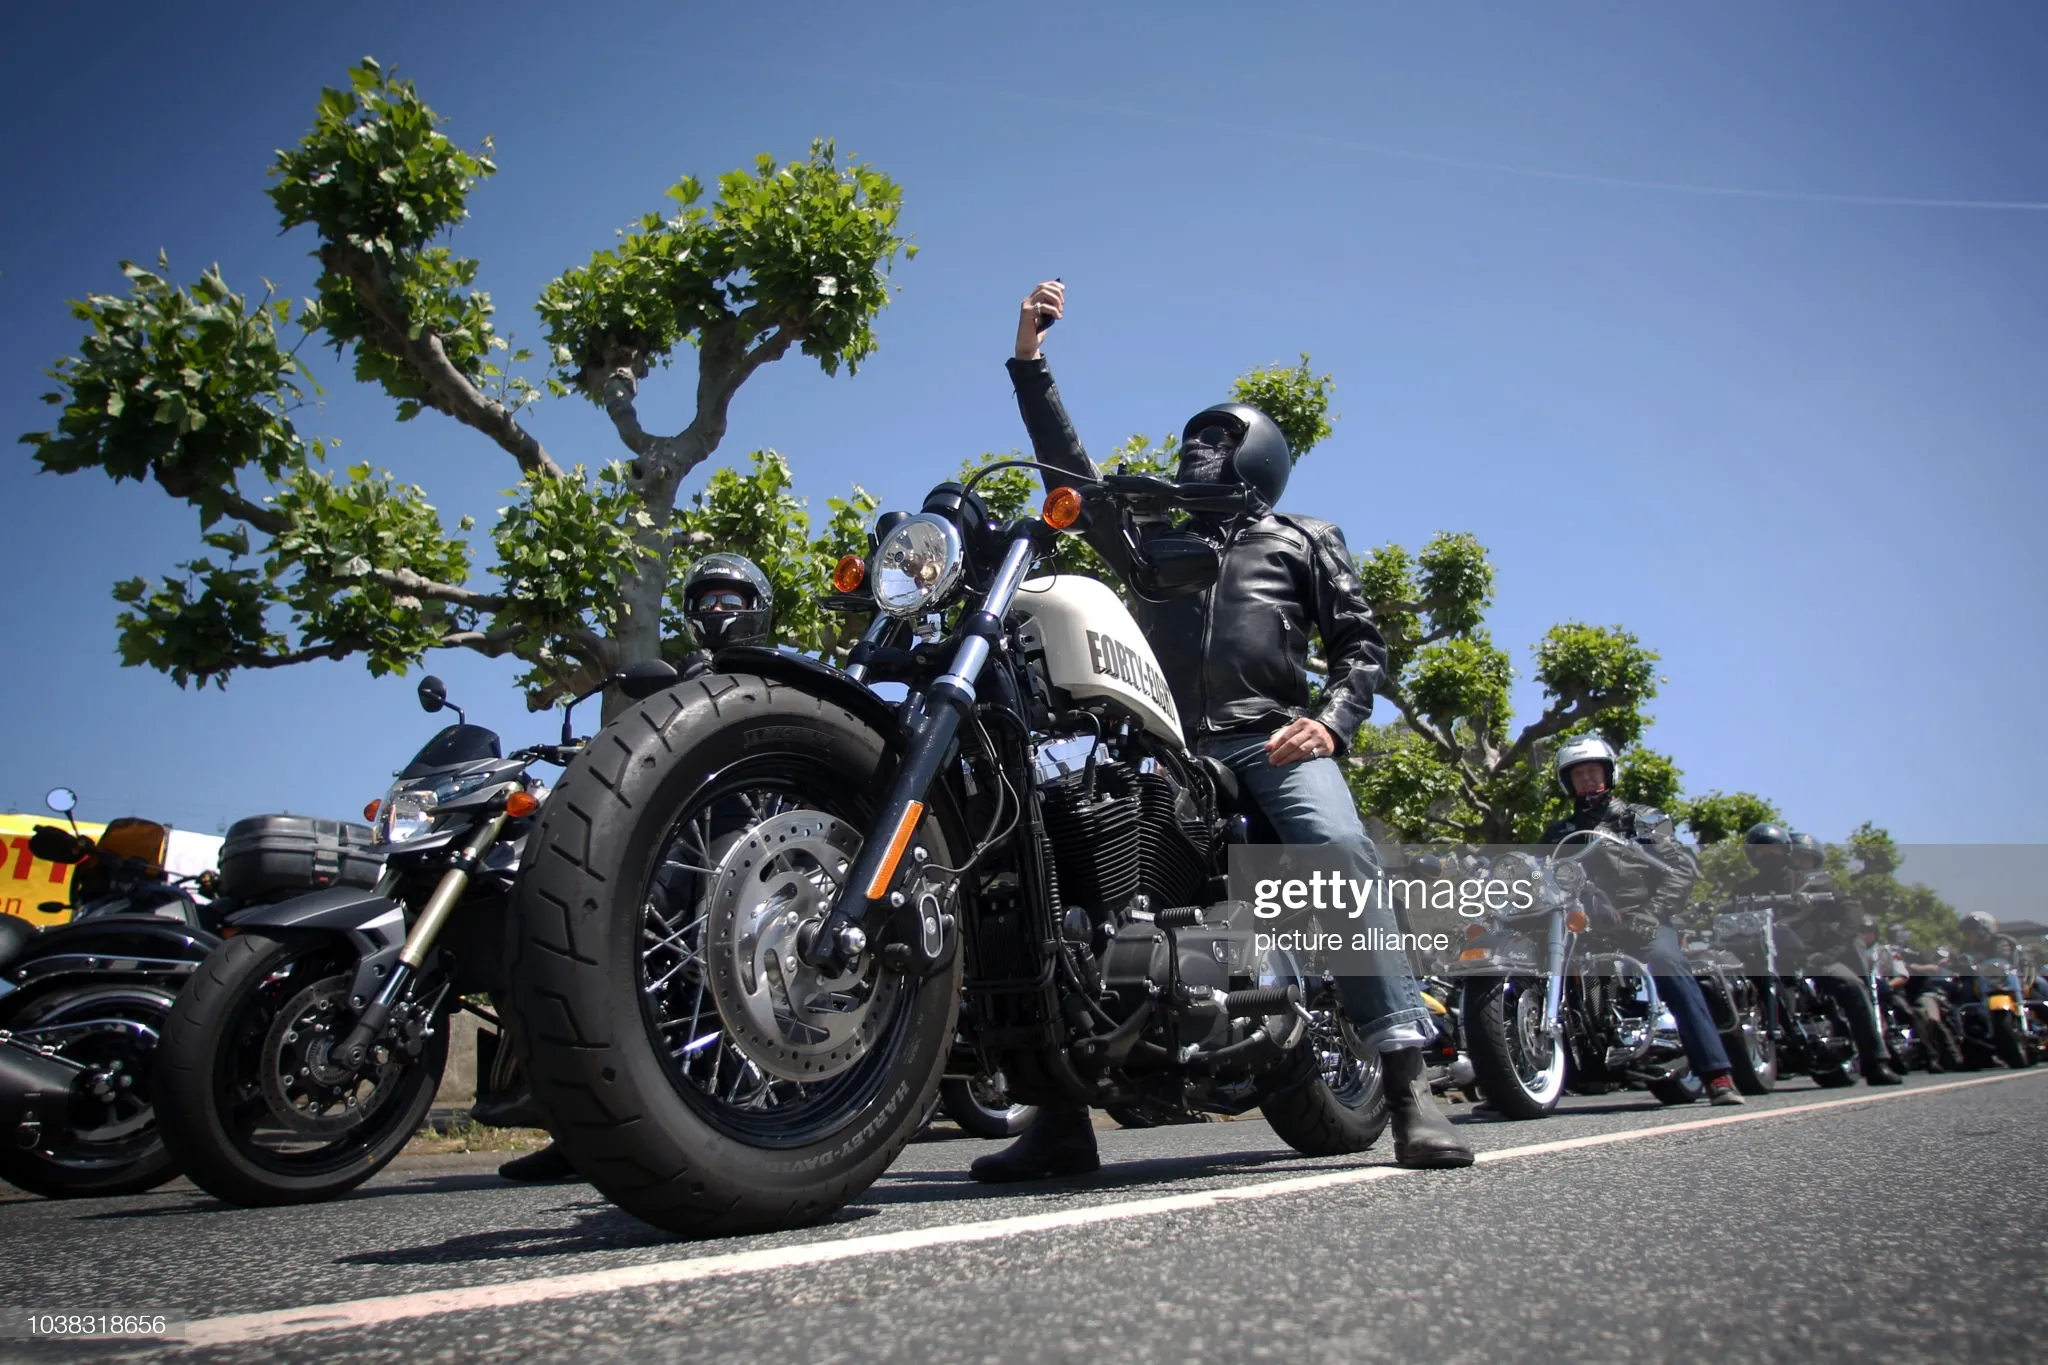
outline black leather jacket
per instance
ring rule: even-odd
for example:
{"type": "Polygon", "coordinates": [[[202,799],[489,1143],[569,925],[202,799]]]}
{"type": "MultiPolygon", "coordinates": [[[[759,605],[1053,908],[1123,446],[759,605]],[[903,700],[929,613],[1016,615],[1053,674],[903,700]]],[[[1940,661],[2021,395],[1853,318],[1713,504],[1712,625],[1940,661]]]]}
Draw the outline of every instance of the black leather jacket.
{"type": "Polygon", "coordinates": [[[1651,856],[1673,870],[1667,875],[1641,860],[1616,851],[1601,851],[1588,856],[1585,865],[1590,881],[1610,896],[1617,912],[1624,916],[1646,911],[1666,923],[1683,907],[1699,872],[1693,856],[1676,838],[1673,822],[1656,809],[1612,798],[1552,823],[1540,837],[1543,844],[1557,844],[1573,831],[1598,828],[1638,844],[1651,856]]]}
{"type": "MultiPolygon", "coordinates": [[[[1162,602],[1136,601],[1134,614],[1168,682],[1188,741],[1223,733],[1269,733],[1299,716],[1311,715],[1330,730],[1342,750],[1369,716],[1387,656],[1339,528],[1318,519],[1267,511],[1239,518],[1222,529],[1221,574],[1212,589],[1162,602]],[[1306,670],[1311,629],[1321,634],[1329,675],[1322,701],[1313,707],[1306,670]]],[[[1008,362],[1036,459],[1092,480],[1098,473],[1074,431],[1044,359],[1008,362]]],[[[1121,577],[1130,577],[1130,550],[1118,527],[1098,526],[1088,533],[1089,542],[1121,577]]]]}

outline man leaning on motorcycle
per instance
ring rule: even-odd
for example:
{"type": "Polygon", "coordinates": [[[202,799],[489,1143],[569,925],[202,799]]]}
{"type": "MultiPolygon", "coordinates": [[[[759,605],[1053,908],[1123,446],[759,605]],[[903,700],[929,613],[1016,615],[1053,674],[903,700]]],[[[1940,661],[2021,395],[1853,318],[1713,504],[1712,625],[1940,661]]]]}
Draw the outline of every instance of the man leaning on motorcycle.
{"type": "Polygon", "coordinates": [[[1649,858],[1601,853],[1588,860],[1590,880],[1609,897],[1614,921],[1604,927],[1637,940],[1660,996],[1671,1009],[1691,1069],[1704,1080],[1714,1105],[1743,1104],[1731,1078],[1731,1067],[1705,997],[1686,960],[1677,932],[1669,921],[1684,905],[1698,871],[1689,853],[1677,841],[1671,820],[1651,807],[1630,803],[1615,796],[1616,756],[1612,747],[1599,736],[1580,736],[1561,746],[1554,763],[1559,783],[1574,805],[1573,813],[1550,824],[1540,842],[1556,845],[1574,833],[1598,829],[1642,848],[1649,858]]]}
{"type": "MultiPolygon", "coordinates": [[[[1209,589],[1163,601],[1139,600],[1133,612],[1168,681],[1193,751],[1228,767],[1284,843],[1340,846],[1365,876],[1380,865],[1336,759],[1368,716],[1387,653],[1362,595],[1342,533],[1328,522],[1274,511],[1293,463],[1284,435],[1268,415],[1244,404],[1224,403],[1202,410],[1185,424],[1178,473],[1180,483],[1243,484],[1256,494],[1253,509],[1224,521],[1195,521],[1170,533],[1200,535],[1220,550],[1221,574],[1209,589]],[[1305,663],[1311,630],[1321,634],[1329,678],[1321,703],[1312,707],[1305,663]]],[[[1338,988],[1356,1051],[1382,1057],[1397,1161],[1407,1167],[1468,1166],[1474,1155],[1437,1108],[1423,1077],[1422,1047],[1434,1034],[1410,965],[1400,952],[1380,952],[1372,975],[1339,979],[1338,988]]],[[[1040,335],[1064,312],[1064,285],[1054,280],[1036,287],[1022,302],[1010,374],[1037,460],[1091,480],[1098,472],[1075,433],[1039,346],[1040,335]]],[[[974,1162],[975,1179],[996,1182],[1083,1173],[1100,1165],[1086,1107],[1049,1108],[1012,1147],[974,1162]]],[[[1144,580],[1119,527],[1092,528],[1088,541],[1126,582],[1144,580]]],[[[1169,533],[1164,523],[1138,528],[1140,552],[1148,535],[1169,533]]],[[[1381,911],[1383,931],[1397,931],[1390,912],[1381,911]]]]}

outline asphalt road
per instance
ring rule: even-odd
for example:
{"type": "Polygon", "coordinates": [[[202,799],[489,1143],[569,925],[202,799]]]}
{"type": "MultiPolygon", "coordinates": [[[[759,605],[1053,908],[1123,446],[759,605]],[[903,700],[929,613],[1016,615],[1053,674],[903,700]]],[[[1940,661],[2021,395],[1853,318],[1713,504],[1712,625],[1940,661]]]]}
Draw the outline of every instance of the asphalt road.
{"type": "Polygon", "coordinates": [[[1466,1172],[1400,1172],[1384,1143],[1356,1159],[1302,1160],[1256,1120],[1102,1135],[1106,1170],[1084,1181],[990,1190],[967,1181],[966,1163],[994,1145],[965,1139],[916,1143],[865,1199],[822,1228],[717,1242],[680,1243],[618,1212],[581,1184],[513,1188],[491,1174],[492,1158],[442,1158],[389,1171],[345,1201],[282,1211],[231,1209],[186,1188],[109,1201],[0,1201],[1,1300],[14,1310],[183,1312],[190,1335],[178,1344],[0,1341],[6,1359],[490,1361],[735,1360],[812,1365],[862,1361],[1293,1362],[1988,1360],[2038,1359],[2048,1318],[2048,1068],[2033,1072],[1916,1079],[1902,1091],[1816,1091],[1802,1080],[1740,1110],[1667,1109],[1639,1094],[1570,1099],[1561,1114],[1537,1123],[1461,1121],[1484,1155],[1466,1172]],[[313,1324],[297,1309],[336,1304],[313,1324]]]}

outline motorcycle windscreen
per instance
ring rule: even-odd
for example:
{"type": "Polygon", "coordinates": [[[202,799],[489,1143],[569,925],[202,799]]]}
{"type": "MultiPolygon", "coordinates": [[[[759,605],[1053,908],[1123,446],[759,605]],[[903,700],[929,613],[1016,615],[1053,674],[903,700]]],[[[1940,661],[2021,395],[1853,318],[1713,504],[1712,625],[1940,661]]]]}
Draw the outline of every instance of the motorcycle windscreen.
{"type": "Polygon", "coordinates": [[[399,775],[403,778],[418,777],[441,769],[482,760],[502,758],[499,736],[487,727],[456,723],[445,728],[428,741],[399,775]]]}

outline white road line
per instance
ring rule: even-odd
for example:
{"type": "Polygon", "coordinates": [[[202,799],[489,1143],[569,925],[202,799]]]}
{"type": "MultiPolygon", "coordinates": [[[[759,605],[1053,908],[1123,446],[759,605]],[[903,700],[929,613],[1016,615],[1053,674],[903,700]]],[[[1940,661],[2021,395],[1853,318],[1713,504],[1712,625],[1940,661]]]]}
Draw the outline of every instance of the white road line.
{"type": "MultiPolygon", "coordinates": [[[[944,1246],[999,1240],[1023,1235],[1216,1207],[1235,1202],[1264,1200],[1418,1174],[1398,1167],[1374,1166],[1035,1214],[445,1290],[430,1291],[191,1321],[183,1346],[213,1346],[257,1341],[311,1332],[366,1329],[412,1319],[589,1296],[651,1286],[687,1283],[944,1246]]],[[[2047,1074],[2030,1071],[1895,1090],[1480,1152],[1477,1161],[1490,1164],[1926,1095],[2047,1074]]]]}

